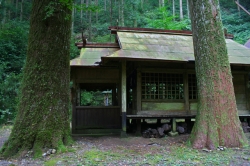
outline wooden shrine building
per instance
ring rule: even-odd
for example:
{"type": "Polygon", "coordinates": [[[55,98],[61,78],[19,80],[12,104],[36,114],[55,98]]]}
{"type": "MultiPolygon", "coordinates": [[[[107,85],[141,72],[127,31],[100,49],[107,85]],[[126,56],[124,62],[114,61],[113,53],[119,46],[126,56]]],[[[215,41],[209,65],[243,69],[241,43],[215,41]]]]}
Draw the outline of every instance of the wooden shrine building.
{"type": "MultiPolygon", "coordinates": [[[[71,71],[71,81],[73,82],[72,93],[72,134],[107,134],[121,131],[126,132],[126,122],[131,119],[136,119],[139,132],[141,119],[148,119],[152,118],[156,119],[181,118],[188,120],[195,117],[197,109],[197,89],[192,34],[190,31],[176,31],[141,28],[110,27],[110,32],[116,36],[116,43],[87,43],[85,40],[81,43],[76,44],[81,50],[80,56],[70,61],[71,71]]],[[[236,98],[237,107],[239,116],[247,119],[250,115],[249,91],[250,49],[233,41],[231,35],[226,35],[226,42],[228,50],[228,54],[233,76],[233,81],[236,98]]]]}

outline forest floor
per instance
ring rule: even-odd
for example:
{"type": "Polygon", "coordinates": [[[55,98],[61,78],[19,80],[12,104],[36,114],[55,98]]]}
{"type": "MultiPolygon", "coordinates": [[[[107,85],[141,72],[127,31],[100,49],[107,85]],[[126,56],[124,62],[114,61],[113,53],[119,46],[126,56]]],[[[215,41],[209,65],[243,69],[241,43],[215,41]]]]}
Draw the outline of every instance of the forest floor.
{"type": "MultiPolygon", "coordinates": [[[[89,137],[74,137],[75,142],[64,151],[66,152],[53,154],[35,159],[28,157],[19,158],[6,160],[0,159],[0,166],[39,166],[43,165],[48,166],[64,166],[80,166],[85,165],[90,166],[95,165],[120,166],[130,165],[128,166],[136,165],[140,166],[159,165],[179,165],[177,166],[186,165],[221,165],[244,166],[250,166],[250,147],[244,148],[243,149],[235,148],[226,149],[222,151],[218,150],[211,151],[205,150],[197,150],[190,148],[185,144],[190,134],[185,134],[174,137],[167,136],[162,138],[148,138],[136,137],[131,135],[126,138],[121,138],[117,136],[89,137]]],[[[2,126],[0,129],[0,148],[3,144],[3,143],[8,137],[11,130],[11,126],[2,126]]],[[[249,141],[250,141],[250,133],[245,133],[249,141]]]]}

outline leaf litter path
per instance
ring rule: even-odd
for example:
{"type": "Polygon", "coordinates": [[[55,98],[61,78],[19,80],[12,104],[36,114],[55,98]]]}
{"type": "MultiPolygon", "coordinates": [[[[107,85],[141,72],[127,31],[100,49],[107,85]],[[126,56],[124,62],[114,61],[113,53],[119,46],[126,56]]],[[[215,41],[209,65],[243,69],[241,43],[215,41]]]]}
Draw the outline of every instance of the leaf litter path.
{"type": "MultiPolygon", "coordinates": [[[[67,152],[34,159],[27,157],[22,157],[15,159],[6,160],[0,159],[0,166],[11,166],[15,165],[20,166],[42,166],[40,165],[50,166],[55,165],[62,166],[101,165],[115,166],[136,165],[146,166],[153,165],[215,165],[250,166],[250,148],[238,149],[228,149],[225,151],[219,151],[207,152],[200,150],[195,150],[187,147],[185,143],[190,135],[187,134],[174,137],[154,138],[148,139],[140,137],[130,136],[127,138],[120,138],[119,136],[87,137],[76,137],[74,144],[67,148],[67,152]]],[[[8,138],[11,128],[9,127],[0,128],[0,147],[2,146],[4,141],[8,138]]],[[[250,133],[246,133],[247,136],[250,141],[250,133]]]]}

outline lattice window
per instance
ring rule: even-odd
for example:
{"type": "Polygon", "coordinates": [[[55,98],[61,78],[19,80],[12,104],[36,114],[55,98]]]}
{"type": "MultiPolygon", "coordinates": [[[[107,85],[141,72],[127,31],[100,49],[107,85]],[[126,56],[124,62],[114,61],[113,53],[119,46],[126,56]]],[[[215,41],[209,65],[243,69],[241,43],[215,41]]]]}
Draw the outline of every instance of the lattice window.
{"type": "Polygon", "coordinates": [[[197,92],[197,86],[196,75],[194,74],[188,74],[188,81],[189,95],[189,99],[198,99],[197,92]]]}
{"type": "Polygon", "coordinates": [[[183,74],[177,74],[159,73],[142,73],[142,99],[155,99],[159,100],[163,99],[167,100],[172,99],[184,99],[184,91],[183,78],[183,74]]]}

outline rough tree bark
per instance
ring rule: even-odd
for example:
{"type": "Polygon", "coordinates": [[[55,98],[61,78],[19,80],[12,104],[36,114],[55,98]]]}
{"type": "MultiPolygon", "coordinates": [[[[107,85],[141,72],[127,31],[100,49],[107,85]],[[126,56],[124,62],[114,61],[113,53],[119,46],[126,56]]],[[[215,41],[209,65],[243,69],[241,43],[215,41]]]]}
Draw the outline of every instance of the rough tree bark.
{"type": "Polygon", "coordinates": [[[205,148],[214,149],[218,146],[235,147],[241,147],[247,144],[246,138],[242,130],[238,116],[233,85],[231,72],[224,35],[220,14],[219,4],[218,0],[189,0],[190,7],[190,11],[192,22],[193,38],[195,57],[196,74],[198,89],[198,110],[195,124],[190,139],[193,148],[205,148]]]}
{"type": "Polygon", "coordinates": [[[18,112],[13,129],[9,138],[5,143],[1,151],[1,155],[5,157],[24,154],[28,150],[33,149],[36,156],[42,156],[42,149],[46,147],[51,148],[55,148],[60,151],[63,150],[65,145],[71,141],[70,133],[69,116],[69,61],[71,17],[71,12],[66,5],[59,0],[33,0],[33,4],[30,23],[30,30],[26,62],[24,69],[19,98],[18,112]],[[46,8],[50,5],[54,11],[52,15],[47,15],[46,8]]]}

